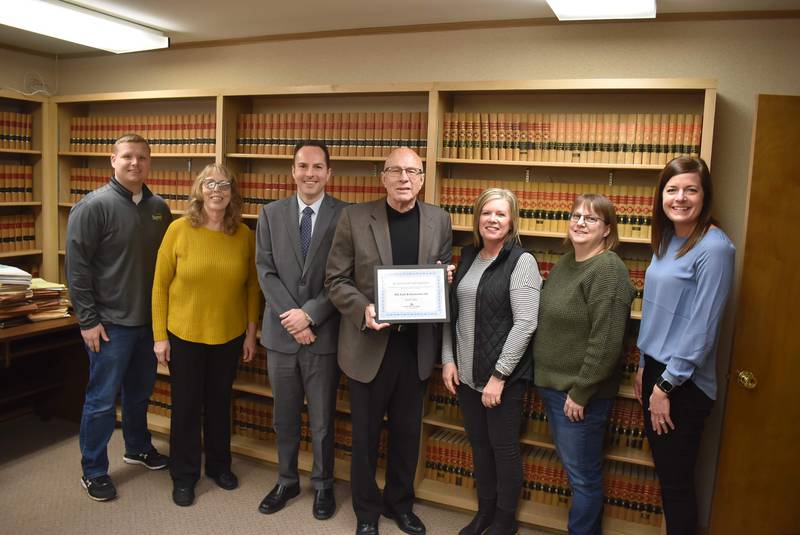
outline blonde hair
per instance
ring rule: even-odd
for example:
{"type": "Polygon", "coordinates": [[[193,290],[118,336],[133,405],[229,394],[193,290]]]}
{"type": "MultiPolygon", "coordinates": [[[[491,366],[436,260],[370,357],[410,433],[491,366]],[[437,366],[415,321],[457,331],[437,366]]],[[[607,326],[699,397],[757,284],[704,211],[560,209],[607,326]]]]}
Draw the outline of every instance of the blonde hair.
{"type": "Polygon", "coordinates": [[[223,221],[223,230],[225,234],[232,235],[236,233],[241,221],[241,212],[242,200],[235,177],[224,165],[213,163],[206,166],[200,173],[195,180],[191,190],[189,207],[185,216],[190,222],[191,226],[196,228],[205,225],[204,200],[202,190],[202,184],[204,180],[216,174],[222,176],[231,183],[230,196],[230,201],[225,210],[223,221]]]}
{"type": "Polygon", "coordinates": [[[509,231],[503,243],[513,240],[520,244],[519,229],[519,216],[518,201],[514,193],[508,189],[496,188],[488,188],[481,193],[475,201],[473,209],[473,243],[476,248],[480,248],[484,245],[480,232],[480,213],[485,205],[494,200],[498,199],[507,201],[509,208],[509,214],[510,220],[509,231]]]}
{"type": "MultiPolygon", "coordinates": [[[[614,249],[619,245],[618,224],[614,206],[612,202],[604,195],[587,193],[578,195],[575,199],[570,212],[570,216],[579,207],[587,206],[601,218],[605,224],[609,225],[610,229],[608,235],[604,237],[604,250],[608,251],[614,249]]],[[[572,243],[567,235],[565,242],[572,243]]]]}

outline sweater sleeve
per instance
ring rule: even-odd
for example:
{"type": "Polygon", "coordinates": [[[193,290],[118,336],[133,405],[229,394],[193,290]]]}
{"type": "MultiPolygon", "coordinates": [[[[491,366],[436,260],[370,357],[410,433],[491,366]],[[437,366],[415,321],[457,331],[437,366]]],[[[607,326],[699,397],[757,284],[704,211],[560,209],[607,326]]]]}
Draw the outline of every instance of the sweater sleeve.
{"type": "Polygon", "coordinates": [[[696,265],[697,289],[687,322],[688,326],[684,336],[675,341],[675,349],[668,357],[666,369],[661,376],[673,385],[681,385],[692,376],[696,368],[701,368],[712,351],[720,321],[732,285],[735,249],[726,241],[712,242],[704,252],[698,257],[696,265]]]}
{"type": "Polygon", "coordinates": [[[179,228],[182,220],[177,218],[169,227],[158,250],[152,292],[152,324],[154,341],[167,340],[167,322],[169,306],[169,289],[175,276],[177,261],[177,247],[179,228]]]}
{"type": "Polygon", "coordinates": [[[590,330],[582,366],[573,386],[568,393],[570,398],[579,405],[586,406],[591,398],[598,390],[602,382],[612,376],[619,365],[623,339],[630,312],[630,308],[634,293],[626,268],[614,254],[615,265],[603,264],[584,283],[584,292],[587,297],[587,308],[590,324],[590,330]]]}
{"type": "Polygon", "coordinates": [[[511,275],[510,288],[510,300],[514,323],[507,337],[495,367],[501,373],[506,376],[511,375],[525,352],[535,331],[537,326],[540,290],[542,285],[542,280],[537,263],[533,255],[526,253],[521,255],[511,275]]]}
{"type": "Polygon", "coordinates": [[[101,322],[95,307],[95,297],[93,288],[92,263],[100,238],[99,234],[100,224],[97,215],[99,208],[87,202],[75,206],[71,211],[67,225],[66,248],[66,273],[71,300],[79,322],[81,329],[89,329],[101,322]]]}
{"type": "Polygon", "coordinates": [[[443,324],[441,358],[443,365],[449,363],[455,363],[454,358],[454,353],[452,345],[452,327],[449,321],[443,324]]]}

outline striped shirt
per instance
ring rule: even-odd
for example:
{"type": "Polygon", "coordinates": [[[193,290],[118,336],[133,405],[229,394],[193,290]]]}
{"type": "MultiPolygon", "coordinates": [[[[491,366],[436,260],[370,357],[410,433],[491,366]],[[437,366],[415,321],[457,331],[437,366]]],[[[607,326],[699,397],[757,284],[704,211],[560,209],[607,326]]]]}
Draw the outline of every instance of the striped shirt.
{"type": "MultiPolygon", "coordinates": [[[[538,319],[539,295],[542,284],[542,280],[535,258],[529,253],[524,253],[520,257],[512,273],[510,283],[510,299],[514,323],[503,346],[496,369],[505,375],[511,375],[525,351],[536,328],[538,319]]],[[[483,388],[475,388],[472,378],[473,355],[474,351],[476,299],[478,286],[483,274],[496,258],[485,260],[478,255],[457,287],[457,295],[459,306],[459,315],[456,326],[456,338],[458,359],[457,366],[460,381],[479,392],[483,388]]],[[[442,354],[442,364],[454,363],[451,329],[450,323],[445,323],[443,331],[442,354]]]]}

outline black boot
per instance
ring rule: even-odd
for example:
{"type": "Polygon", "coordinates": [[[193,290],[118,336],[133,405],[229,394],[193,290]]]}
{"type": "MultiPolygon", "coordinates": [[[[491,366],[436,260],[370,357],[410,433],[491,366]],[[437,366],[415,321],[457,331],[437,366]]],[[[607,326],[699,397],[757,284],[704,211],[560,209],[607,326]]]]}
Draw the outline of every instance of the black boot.
{"type": "Polygon", "coordinates": [[[459,535],[482,535],[492,523],[495,515],[495,499],[478,499],[478,511],[470,523],[459,531],[459,535]]]}
{"type": "Polygon", "coordinates": [[[515,517],[517,512],[513,511],[505,511],[501,509],[497,509],[494,516],[494,520],[485,533],[485,535],[516,535],[518,526],[515,517]]]}

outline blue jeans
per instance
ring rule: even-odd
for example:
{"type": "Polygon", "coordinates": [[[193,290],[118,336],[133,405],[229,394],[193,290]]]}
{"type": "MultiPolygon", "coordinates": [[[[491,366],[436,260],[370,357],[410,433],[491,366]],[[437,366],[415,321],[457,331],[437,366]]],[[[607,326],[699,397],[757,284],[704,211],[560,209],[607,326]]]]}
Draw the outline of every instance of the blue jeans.
{"type": "Polygon", "coordinates": [[[563,408],[568,393],[545,388],[537,388],[544,402],[551,434],[555,443],[558,455],[567,473],[572,490],[572,503],[569,514],[568,529],[570,535],[600,535],[602,528],[603,494],[603,448],[604,436],[610,409],[613,403],[613,399],[592,399],[584,409],[584,421],[572,422],[564,415],[563,408]]]}
{"type": "Polygon", "coordinates": [[[107,474],[109,465],[107,453],[107,446],[115,426],[115,402],[118,393],[122,390],[122,428],[126,454],[135,454],[152,452],[151,436],[147,428],[146,416],[148,399],[151,395],[156,377],[156,360],[153,350],[152,329],[150,325],[133,327],[120,326],[107,323],[103,325],[110,342],[101,341],[99,353],[86,349],[89,356],[89,377],[81,420],[79,439],[84,477],[92,478],[107,474]]]}

